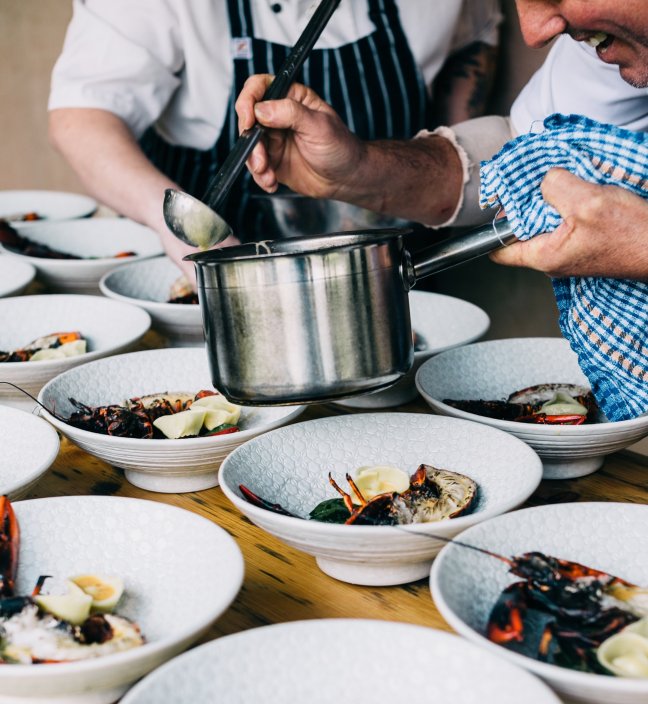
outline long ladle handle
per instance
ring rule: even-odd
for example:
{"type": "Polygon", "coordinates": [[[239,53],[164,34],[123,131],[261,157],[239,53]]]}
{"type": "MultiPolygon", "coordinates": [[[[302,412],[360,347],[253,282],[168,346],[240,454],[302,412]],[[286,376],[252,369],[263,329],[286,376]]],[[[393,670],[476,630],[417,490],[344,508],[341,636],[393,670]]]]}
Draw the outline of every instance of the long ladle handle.
{"type": "MultiPolygon", "coordinates": [[[[296,75],[339,4],[341,0],[322,0],[293,48],[263,96],[263,100],[272,100],[284,98],[296,75]]],[[[218,171],[210,182],[202,201],[213,210],[219,212],[223,205],[231,188],[242,170],[250,154],[261,137],[264,128],[257,123],[253,127],[243,132],[218,171]]]]}
{"type": "Polygon", "coordinates": [[[408,262],[403,273],[406,284],[409,288],[419,279],[492,252],[517,240],[507,219],[502,217],[478,228],[426,248],[418,253],[413,261],[408,262]]]}

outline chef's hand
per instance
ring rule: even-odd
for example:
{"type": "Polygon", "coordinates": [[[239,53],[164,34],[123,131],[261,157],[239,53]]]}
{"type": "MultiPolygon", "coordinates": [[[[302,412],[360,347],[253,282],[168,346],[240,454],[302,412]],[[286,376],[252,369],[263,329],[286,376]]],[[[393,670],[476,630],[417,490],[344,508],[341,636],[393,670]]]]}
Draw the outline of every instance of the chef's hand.
{"type": "Polygon", "coordinates": [[[362,142],[349,131],[335,111],[312,90],[300,84],[292,84],[286,99],[260,102],[273,76],[267,75],[254,75],[247,80],[236,102],[240,132],[253,126],[255,120],[267,128],[263,140],[258,144],[248,160],[248,167],[258,185],[268,192],[274,192],[280,182],[297,192],[313,197],[344,200],[345,189],[352,184],[364,148],[362,142]]]}
{"type": "Polygon", "coordinates": [[[490,258],[499,264],[527,267],[541,271],[553,277],[582,276],[596,276],[648,280],[648,201],[618,186],[591,184],[562,169],[555,168],[548,172],[541,185],[543,199],[555,208],[563,218],[563,222],[554,232],[539,235],[526,242],[516,243],[492,253],[490,258]]]}
{"type": "MultiPolygon", "coordinates": [[[[176,265],[180,270],[194,291],[196,291],[197,287],[195,268],[195,264],[191,261],[184,261],[184,257],[198,252],[198,248],[186,244],[179,240],[163,223],[159,228],[159,232],[163,246],[167,255],[176,265]]],[[[217,249],[240,244],[240,240],[231,235],[211,249],[217,249]]]]}

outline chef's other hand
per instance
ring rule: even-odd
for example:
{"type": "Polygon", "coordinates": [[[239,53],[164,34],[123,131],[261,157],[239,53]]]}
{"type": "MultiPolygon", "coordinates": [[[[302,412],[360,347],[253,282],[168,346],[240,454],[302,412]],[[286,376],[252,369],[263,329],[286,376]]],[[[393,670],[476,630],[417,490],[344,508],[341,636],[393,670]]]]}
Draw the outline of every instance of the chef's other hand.
{"type": "Polygon", "coordinates": [[[544,200],[555,208],[563,218],[562,224],[553,232],[539,235],[528,241],[516,243],[492,253],[491,259],[500,264],[527,267],[541,271],[553,277],[594,276],[648,280],[648,201],[618,186],[591,184],[562,169],[554,168],[547,173],[541,185],[544,200]]]}
{"type": "MultiPolygon", "coordinates": [[[[185,276],[194,291],[197,291],[197,286],[195,268],[195,264],[191,261],[184,261],[185,256],[198,252],[198,249],[182,242],[178,239],[164,226],[165,231],[161,238],[167,255],[172,260],[185,276]]],[[[230,235],[218,245],[212,248],[215,249],[240,244],[240,241],[235,237],[230,235]]]]}
{"type": "Polygon", "coordinates": [[[286,99],[260,102],[273,76],[269,75],[254,75],[247,80],[236,102],[240,132],[253,126],[255,120],[267,128],[263,140],[258,144],[248,160],[248,167],[258,185],[268,192],[274,192],[280,182],[297,192],[313,197],[344,200],[345,191],[351,190],[363,149],[362,142],[349,131],[335,111],[312,90],[300,84],[292,84],[286,99]]]}

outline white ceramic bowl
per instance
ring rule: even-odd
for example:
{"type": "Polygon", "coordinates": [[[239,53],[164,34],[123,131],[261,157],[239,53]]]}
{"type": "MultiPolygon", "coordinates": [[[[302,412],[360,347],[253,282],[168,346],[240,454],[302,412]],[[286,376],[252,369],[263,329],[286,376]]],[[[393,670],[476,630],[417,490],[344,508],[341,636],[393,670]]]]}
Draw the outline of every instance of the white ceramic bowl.
{"type": "Polygon", "coordinates": [[[24,496],[48,469],[58,454],[60,443],[57,432],[45,421],[33,415],[17,409],[0,406],[0,495],[8,495],[12,501],[24,496]]]}
{"type": "Polygon", "coordinates": [[[49,221],[79,218],[91,215],[98,208],[95,200],[85,195],[73,193],[42,190],[2,190],[0,194],[0,218],[9,219],[13,226],[23,227],[27,222],[13,220],[14,216],[34,212],[49,221]]]}
{"type": "Polygon", "coordinates": [[[55,222],[46,221],[29,223],[20,228],[20,234],[33,240],[75,255],[95,258],[76,260],[52,259],[29,257],[4,249],[8,255],[30,263],[36,268],[38,278],[52,290],[63,292],[99,294],[98,281],[106,272],[130,262],[137,261],[162,254],[163,249],[158,236],[153,230],[125,218],[87,218],[55,222]],[[120,251],[135,251],[135,256],[124,258],[114,258],[120,251]]]}
{"type": "Polygon", "coordinates": [[[230,455],[221,468],[220,481],[224,494],[253,522],[290,545],[315,556],[321,570],[342,581],[376,586],[411,582],[427,575],[431,561],[443,544],[433,536],[452,537],[471,525],[518,506],[531,495],[540,482],[541,461],[528,446],[509,435],[477,424],[424,414],[380,413],[342,416],[308,421],[274,431],[245,444],[230,455]],[[306,516],[321,500],[340,497],[326,480],[329,470],[341,486],[346,487],[345,472],[353,473],[358,467],[377,464],[397,466],[410,474],[422,463],[465,474],[477,481],[479,490],[472,513],[440,522],[395,527],[386,526],[339,525],[285,516],[252,505],[243,498],[238,486],[242,483],[259,496],[273,503],[278,503],[296,516],[306,516]]]}
{"type": "MultiPolygon", "coordinates": [[[[488,549],[507,556],[513,556],[534,551],[577,562],[615,575],[639,585],[648,585],[648,566],[645,537],[648,532],[648,507],[621,503],[568,503],[525,509],[495,518],[474,527],[462,534],[462,542],[488,549]]],[[[510,651],[491,642],[483,635],[491,609],[503,588],[519,579],[508,573],[506,565],[498,560],[456,545],[449,545],[439,555],[432,568],[430,584],[435,604],[448,623],[459,633],[487,650],[529,670],[542,678],[570,701],[598,704],[644,704],[648,699],[648,680],[619,678],[580,672],[544,663],[510,651]]]]}
{"type": "Polygon", "coordinates": [[[156,502],[116,497],[79,496],[50,498],[19,502],[14,505],[21,530],[21,541],[17,589],[20,594],[30,593],[39,575],[48,574],[63,577],[87,572],[117,575],[125,580],[125,596],[116,611],[139,623],[148,643],[132,650],[80,662],[32,666],[7,664],[0,668],[0,703],[51,704],[105,704],[116,701],[132,683],[197,640],[228,607],[240,589],[243,577],[243,559],[235,541],[222,529],[212,522],[182,509],[156,502]]]}
{"type": "MultiPolygon", "coordinates": [[[[217,471],[222,461],[235,447],[260,434],[293,420],[304,410],[304,406],[290,407],[246,407],[241,411],[240,432],[213,437],[170,439],[141,439],[110,436],[75,428],[44,411],[43,416],[73,442],[87,452],[113,465],[124,469],[126,478],[135,485],[148,490],[171,493],[203,490],[218,485],[217,471]]],[[[39,399],[47,408],[56,410],[57,415],[67,417],[74,409],[68,399],[72,397],[88,405],[103,405],[120,402],[132,397],[167,391],[194,391],[213,388],[205,349],[171,348],[119,355],[75,368],[53,379],[41,391],[39,399]]]]}
{"type": "MultiPolygon", "coordinates": [[[[150,326],[150,318],[147,313],[133,306],[93,296],[62,295],[38,295],[0,299],[0,349],[9,350],[18,348],[28,344],[36,338],[56,332],[78,331],[88,338],[88,352],[79,356],[33,362],[0,363],[0,381],[10,381],[35,396],[45,383],[60,373],[77,365],[128,349],[142,338],[150,326]]],[[[0,402],[32,410],[35,403],[14,388],[0,384],[0,402]]]]}
{"type": "Polygon", "coordinates": [[[505,400],[511,392],[542,383],[563,383],[588,384],[567,341],[560,338],[516,338],[478,343],[445,352],[425,362],[417,373],[416,384],[421,394],[433,410],[439,414],[472,420],[504,430],[523,440],[536,450],[543,461],[545,479],[564,479],[578,477],[592,473],[601,466],[606,455],[627,447],[648,434],[648,416],[617,422],[609,422],[602,415],[599,423],[576,426],[536,425],[488,418],[460,410],[444,403],[442,399],[472,399],[505,400]]]}
{"type": "Polygon", "coordinates": [[[488,315],[476,305],[454,297],[424,291],[410,291],[409,298],[411,327],[414,332],[421,336],[425,348],[415,352],[413,365],[409,372],[395,384],[387,389],[346,399],[337,403],[342,406],[369,409],[385,408],[403,404],[413,401],[417,395],[415,380],[417,369],[430,357],[445,350],[472,342],[480,338],[488,329],[490,322],[488,315]]]}
{"type": "Polygon", "coordinates": [[[104,275],[99,284],[101,292],[107,297],[140,306],[150,314],[155,328],[162,334],[169,339],[172,346],[183,346],[204,345],[204,338],[202,316],[200,306],[168,303],[171,286],[183,274],[167,256],[125,265],[104,275]]]}
{"type": "Polygon", "coordinates": [[[0,256],[0,297],[19,295],[22,293],[36,276],[36,270],[30,263],[23,261],[18,261],[14,257],[0,256]]]}
{"type": "Polygon", "coordinates": [[[526,672],[482,651],[456,636],[424,627],[396,622],[355,619],[322,619],[278,624],[249,630],[212,641],[174,660],[150,675],[132,689],[121,704],[211,704],[218,701],[224,704],[308,702],[312,704],[353,704],[357,702],[424,704],[432,702],[459,704],[491,703],[518,704],[523,691],[525,704],[560,704],[551,690],[526,672]]]}

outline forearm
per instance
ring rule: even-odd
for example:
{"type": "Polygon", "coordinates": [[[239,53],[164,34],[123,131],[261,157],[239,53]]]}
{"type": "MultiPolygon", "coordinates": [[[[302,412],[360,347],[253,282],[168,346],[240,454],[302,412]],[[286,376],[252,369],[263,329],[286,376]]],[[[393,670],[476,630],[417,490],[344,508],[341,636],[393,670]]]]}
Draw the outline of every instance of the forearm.
{"type": "Polygon", "coordinates": [[[156,231],[166,252],[187,275],[193,277],[193,265],[182,262],[182,257],[196,250],[182,243],[171,234],[164,221],[162,208],[165,188],[178,188],[173,181],[153,166],[143,153],[127,126],[115,115],[102,109],[65,109],[52,110],[49,120],[50,141],[62,154],[77,174],[90,194],[120,214],[146,225],[156,231]]]}
{"type": "Polygon", "coordinates": [[[79,177],[86,188],[93,196],[119,213],[158,230],[163,223],[162,204],[164,189],[175,186],[174,182],[155,168],[143,153],[125,123],[115,115],[104,110],[72,108],[55,110],[50,113],[49,124],[50,141],[63,155],[79,177]]]}
{"type": "Polygon", "coordinates": [[[453,214],[460,199],[463,183],[463,168],[457,151],[448,139],[431,134],[422,138],[404,141],[383,141],[365,142],[362,146],[363,152],[353,177],[334,197],[379,212],[433,225],[444,222],[453,214]]]}

